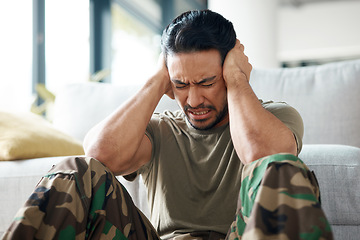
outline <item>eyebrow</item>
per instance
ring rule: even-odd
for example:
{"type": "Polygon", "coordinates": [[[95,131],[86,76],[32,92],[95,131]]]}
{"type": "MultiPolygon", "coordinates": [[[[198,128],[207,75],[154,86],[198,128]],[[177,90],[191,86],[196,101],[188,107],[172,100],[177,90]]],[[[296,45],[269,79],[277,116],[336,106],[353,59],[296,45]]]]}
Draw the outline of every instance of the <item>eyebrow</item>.
{"type": "MultiPolygon", "coordinates": [[[[200,85],[206,83],[215,79],[216,77],[217,76],[213,76],[211,77],[205,78],[200,81],[197,83],[194,84],[196,85],[200,85]]],[[[177,79],[171,79],[172,82],[176,84],[183,85],[187,85],[190,83],[185,83],[177,79]]]]}
{"type": "Polygon", "coordinates": [[[188,85],[188,84],[181,81],[177,79],[171,79],[172,82],[176,84],[183,85],[188,85]]]}

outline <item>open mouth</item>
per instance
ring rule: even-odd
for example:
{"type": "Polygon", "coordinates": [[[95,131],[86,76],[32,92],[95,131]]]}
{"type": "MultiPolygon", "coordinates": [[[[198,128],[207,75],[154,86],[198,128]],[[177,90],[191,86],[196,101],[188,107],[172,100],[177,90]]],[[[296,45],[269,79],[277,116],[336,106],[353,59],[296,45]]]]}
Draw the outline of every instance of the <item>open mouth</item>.
{"type": "Polygon", "coordinates": [[[194,112],[190,111],[192,114],[197,115],[203,115],[209,112],[210,111],[208,111],[194,112]]]}
{"type": "Polygon", "coordinates": [[[192,110],[188,110],[188,113],[193,120],[198,121],[203,121],[209,118],[211,110],[198,110],[196,111],[192,110]]]}

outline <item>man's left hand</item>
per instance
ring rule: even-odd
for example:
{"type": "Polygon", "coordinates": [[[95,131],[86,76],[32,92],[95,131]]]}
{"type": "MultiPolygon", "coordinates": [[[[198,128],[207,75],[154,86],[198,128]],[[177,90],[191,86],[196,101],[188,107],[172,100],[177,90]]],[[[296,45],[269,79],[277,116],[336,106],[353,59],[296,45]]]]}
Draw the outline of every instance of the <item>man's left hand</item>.
{"type": "Polygon", "coordinates": [[[250,74],[252,69],[252,65],[249,63],[248,58],[244,53],[244,44],[243,46],[237,38],[235,45],[233,49],[229,51],[225,59],[223,67],[223,76],[226,83],[227,87],[231,86],[232,84],[236,84],[238,81],[245,80],[249,82],[250,78],[250,74]]]}

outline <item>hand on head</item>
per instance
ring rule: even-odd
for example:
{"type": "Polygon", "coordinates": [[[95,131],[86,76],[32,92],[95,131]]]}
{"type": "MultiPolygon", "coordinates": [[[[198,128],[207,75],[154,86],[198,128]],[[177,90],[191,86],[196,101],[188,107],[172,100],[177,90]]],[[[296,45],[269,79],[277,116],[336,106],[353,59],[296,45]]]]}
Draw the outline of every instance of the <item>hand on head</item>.
{"type": "Polygon", "coordinates": [[[164,94],[166,94],[169,98],[173,99],[175,98],[174,95],[172,88],[170,79],[167,66],[166,65],[165,58],[163,54],[164,53],[161,53],[158,59],[157,68],[158,68],[157,73],[164,82],[165,87],[165,91],[164,94]]]}
{"type": "Polygon", "coordinates": [[[236,81],[244,80],[249,81],[250,79],[250,74],[252,69],[252,65],[249,63],[248,58],[244,53],[244,45],[242,45],[238,39],[237,39],[236,43],[233,49],[230,50],[227,55],[224,62],[223,69],[223,76],[227,86],[231,85],[232,83],[236,83],[236,81]]]}

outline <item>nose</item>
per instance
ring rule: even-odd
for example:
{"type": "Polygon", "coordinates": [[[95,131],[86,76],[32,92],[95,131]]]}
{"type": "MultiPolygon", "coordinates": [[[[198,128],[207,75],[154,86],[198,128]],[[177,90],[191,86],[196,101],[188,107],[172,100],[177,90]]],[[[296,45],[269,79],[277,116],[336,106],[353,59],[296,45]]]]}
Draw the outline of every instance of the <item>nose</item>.
{"type": "Polygon", "coordinates": [[[188,92],[187,100],[187,104],[194,108],[195,108],[200,105],[204,103],[204,98],[202,94],[200,89],[196,86],[190,86],[188,92]]]}

